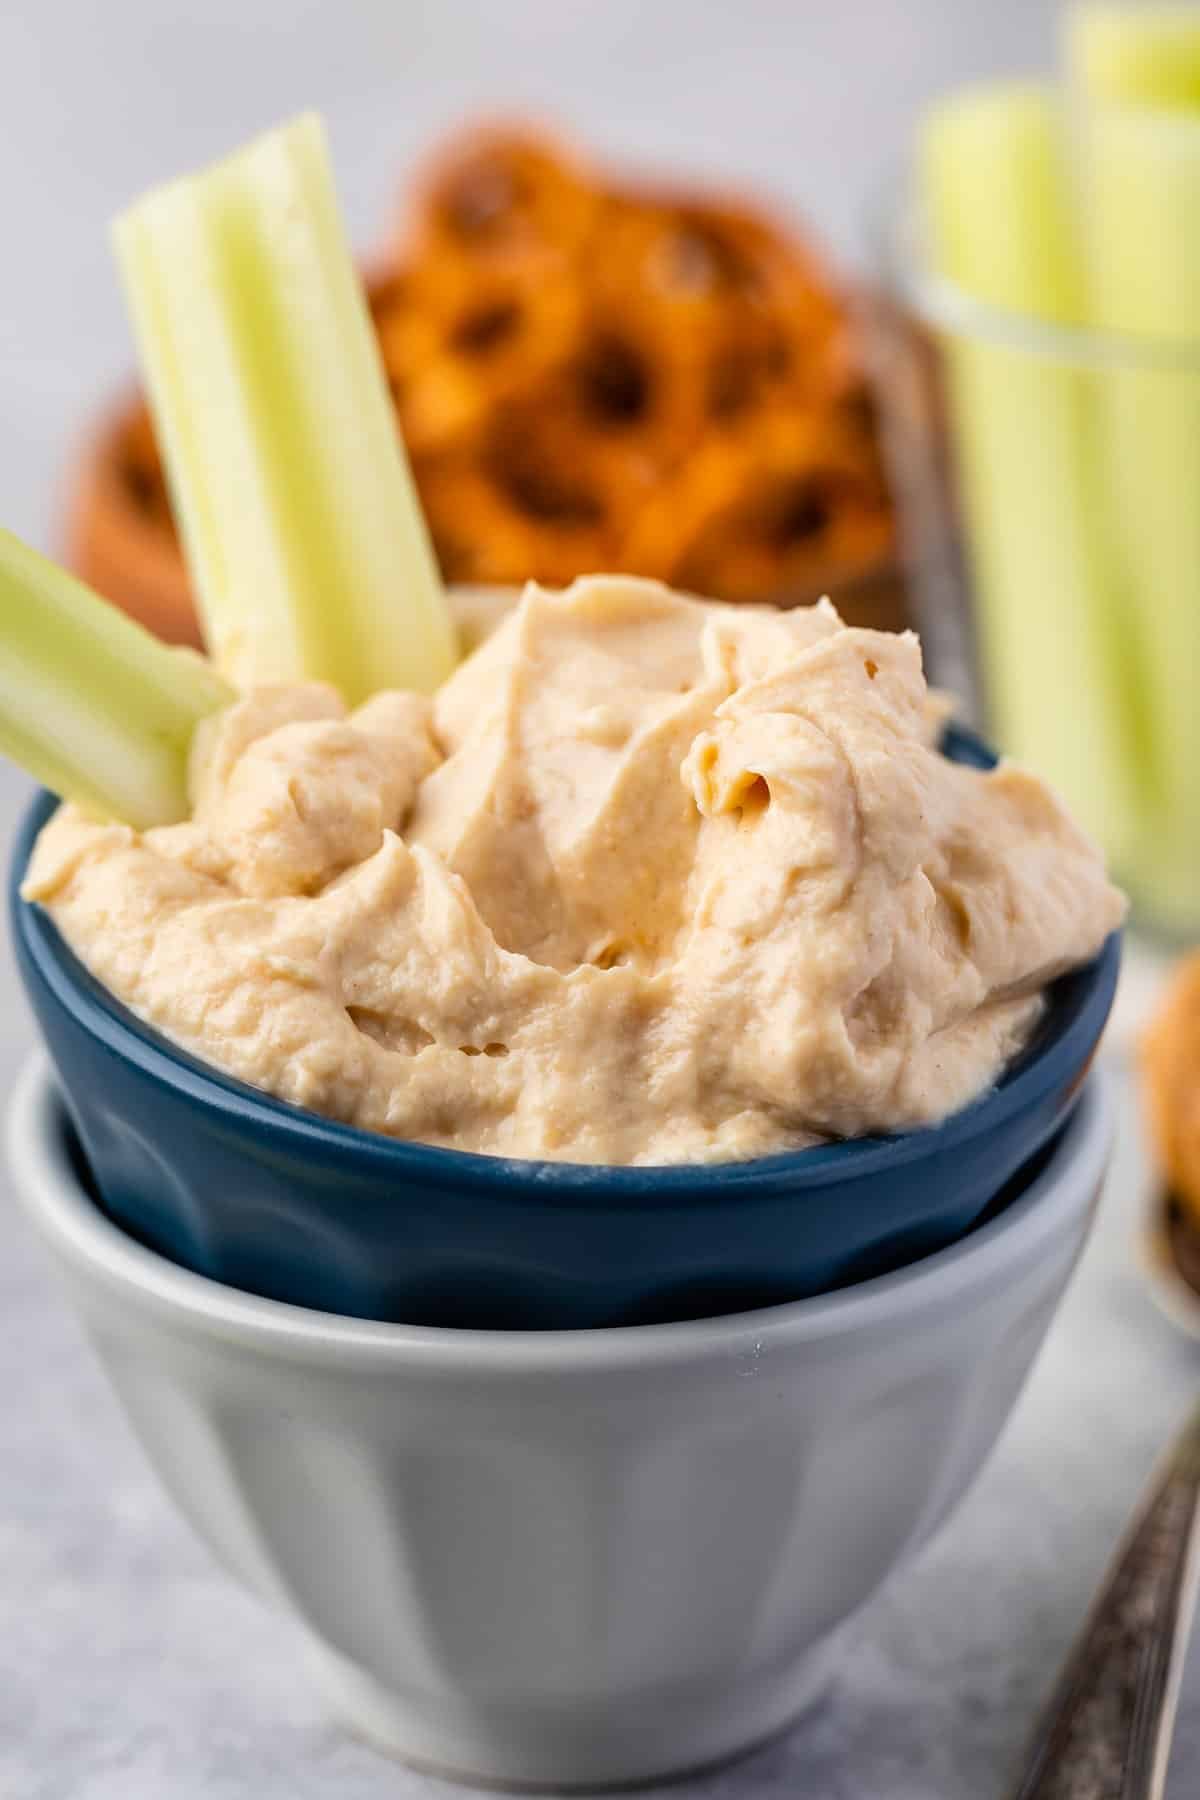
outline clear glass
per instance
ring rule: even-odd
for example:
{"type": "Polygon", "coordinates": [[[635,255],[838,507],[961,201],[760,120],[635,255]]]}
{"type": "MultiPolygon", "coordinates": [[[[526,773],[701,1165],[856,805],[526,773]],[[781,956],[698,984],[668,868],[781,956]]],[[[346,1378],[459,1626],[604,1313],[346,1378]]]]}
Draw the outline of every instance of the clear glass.
{"type": "Polygon", "coordinates": [[[900,508],[903,552],[931,679],[955,693],[966,716],[1008,754],[1046,775],[1105,848],[1143,923],[1178,940],[1200,937],[1200,343],[1178,344],[1048,324],[987,307],[927,271],[908,182],[895,185],[872,223],[877,277],[870,304],[870,339],[889,462],[900,508]]]}

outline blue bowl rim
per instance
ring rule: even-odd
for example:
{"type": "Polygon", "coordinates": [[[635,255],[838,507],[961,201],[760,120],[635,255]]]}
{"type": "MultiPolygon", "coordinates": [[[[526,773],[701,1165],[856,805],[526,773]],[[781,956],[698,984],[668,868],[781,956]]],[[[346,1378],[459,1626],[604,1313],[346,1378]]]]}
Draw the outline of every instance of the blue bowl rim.
{"type": "Polygon", "coordinates": [[[726,1362],[741,1338],[750,1341],[756,1359],[765,1345],[784,1341],[829,1345],[867,1330],[892,1329],[915,1314],[954,1306],[972,1290],[984,1297],[1014,1280],[1014,1265],[1038,1261],[1070,1217],[1093,1214],[1112,1143],[1115,1095],[1108,1072],[1091,1072],[1051,1158],[1008,1206],[969,1233],[902,1266],[830,1292],[743,1312],[655,1323],[526,1330],[413,1325],[330,1312],[254,1294],[180,1264],[125,1232],[82,1186],[69,1147],[69,1115],[61,1082],[40,1050],[19,1074],[7,1117],[9,1161],[18,1178],[17,1196],[57,1253],[160,1316],[257,1353],[304,1360],[313,1355],[348,1356],[377,1371],[420,1360],[448,1374],[465,1370],[489,1381],[515,1375],[606,1367],[645,1370],[705,1358],[726,1362]]]}
{"type": "MultiPolygon", "coordinates": [[[[1065,1079],[1082,1079],[1112,1003],[1120,965],[1120,932],[1113,933],[1092,961],[1062,979],[1073,983],[1073,1002],[1058,1022],[1051,1007],[1046,1024],[993,1087],[939,1124],[893,1135],[844,1140],[738,1161],[630,1166],[508,1158],[405,1141],[330,1120],[252,1087],[197,1058],[143,1021],[107,991],[72,952],[44,909],[20,897],[20,886],[37,833],[58,804],[57,796],[40,789],[29,805],[15,837],[9,872],[9,904],[14,935],[57,1004],[106,1049],[191,1102],[226,1118],[231,1130],[255,1129],[310,1157],[355,1161],[376,1176],[477,1193],[522,1187],[524,1199],[617,1205],[720,1203],[733,1195],[751,1197],[785,1189],[790,1193],[888,1173],[921,1158],[939,1159],[983,1132],[990,1132],[1065,1079]]],[[[961,760],[988,767],[995,759],[972,733],[951,725],[943,741],[961,760]]]]}

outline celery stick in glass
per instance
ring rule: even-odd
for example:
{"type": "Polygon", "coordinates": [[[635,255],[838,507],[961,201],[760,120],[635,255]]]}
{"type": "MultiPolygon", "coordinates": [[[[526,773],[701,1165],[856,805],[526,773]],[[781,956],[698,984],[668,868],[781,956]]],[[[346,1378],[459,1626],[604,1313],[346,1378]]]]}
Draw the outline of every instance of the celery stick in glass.
{"type": "Polygon", "coordinates": [[[177,514],[211,653],[241,684],[264,679],[321,678],[336,684],[352,705],[383,686],[435,689],[457,659],[454,631],[398,430],[365,300],[340,220],[321,121],[308,115],[260,138],[215,167],[151,192],[116,222],[115,241],[177,514]]]}
{"type": "Polygon", "coordinates": [[[1082,274],[1066,185],[1058,107],[1047,87],[1036,82],[999,82],[968,88],[935,105],[924,122],[920,146],[922,195],[939,270],[976,299],[996,307],[1062,323],[1079,322],[1083,300],[1082,274]]]}
{"type": "Polygon", "coordinates": [[[0,749],[47,786],[91,811],[143,829],[180,820],[188,814],[187,761],[193,733],[201,719],[228,704],[235,696],[223,679],[195,652],[167,647],[95,593],[6,532],[0,530],[0,749]]]}
{"type": "MultiPolygon", "coordinates": [[[[1108,568],[1087,374],[967,325],[945,337],[956,453],[963,494],[989,713],[1000,747],[1051,779],[1114,859],[1124,855],[1133,831],[1132,758],[1116,663],[1117,595],[1108,568]]],[[[1065,173],[1058,109],[1047,89],[1003,82],[967,91],[933,108],[921,132],[919,172],[933,268],[970,298],[1032,319],[1069,323],[1079,318],[1081,280],[1065,173]]]]}
{"type": "Polygon", "coordinates": [[[1117,554],[1136,604],[1131,610],[1131,629],[1142,687],[1152,781],[1141,853],[1129,879],[1148,911],[1165,924],[1186,927],[1200,919],[1200,712],[1193,689],[1200,666],[1200,115],[1089,103],[1082,97],[1075,114],[1092,318],[1103,328],[1131,335],[1129,347],[1099,384],[1108,485],[1107,506],[1117,554]]]}
{"type": "Polygon", "coordinates": [[[1183,5],[1134,5],[1126,4],[1080,4],[1067,9],[1065,26],[1066,56],[1071,76],[1084,92],[1097,100],[1143,103],[1162,108],[1200,109],[1200,7],[1183,5]]]}

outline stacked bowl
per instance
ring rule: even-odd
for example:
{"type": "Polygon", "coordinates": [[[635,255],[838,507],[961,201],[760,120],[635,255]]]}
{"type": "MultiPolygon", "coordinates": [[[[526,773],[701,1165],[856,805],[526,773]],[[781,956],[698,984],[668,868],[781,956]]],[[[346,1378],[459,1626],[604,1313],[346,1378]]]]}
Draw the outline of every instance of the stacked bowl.
{"type": "MultiPolygon", "coordinates": [[[[980,1467],[1018,1394],[1085,1237],[1109,1149],[1109,1105],[1089,1067],[1113,996],[1119,945],[1053,986],[1037,1036],[993,1090],[937,1128],[722,1165],[630,1169],[509,1161],[397,1142],[331,1123],[257,1093],[188,1056],[133,1017],[86,974],[44,914],[18,896],[30,844],[52,801],[34,805],[14,857],[11,907],[18,962],[53,1061],[33,1064],[12,1103],[9,1146],[20,1195],[55,1259],[148,1454],[178,1505],[228,1568],[293,1621],[332,1704],[364,1734],[405,1757],[472,1780],[556,1787],[629,1783],[682,1772],[732,1755],[787,1724],[829,1671],[838,1629],[943,1519],[980,1467]]],[[[971,739],[951,737],[949,754],[982,760],[971,739]]]]}

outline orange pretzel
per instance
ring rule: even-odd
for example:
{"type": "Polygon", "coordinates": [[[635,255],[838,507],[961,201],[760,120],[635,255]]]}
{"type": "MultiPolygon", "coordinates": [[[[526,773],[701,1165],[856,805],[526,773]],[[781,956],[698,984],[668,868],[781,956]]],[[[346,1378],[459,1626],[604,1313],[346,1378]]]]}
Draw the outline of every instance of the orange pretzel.
{"type": "Polygon", "coordinates": [[[837,575],[881,560],[891,548],[891,523],[857,349],[842,298],[806,245],[763,213],[722,199],[613,183],[524,128],[494,127],[473,133],[434,163],[410,230],[401,299],[380,315],[381,342],[419,484],[451,578],[560,578],[605,556],[611,564],[680,580],[730,598],[805,597],[837,575]]]}

